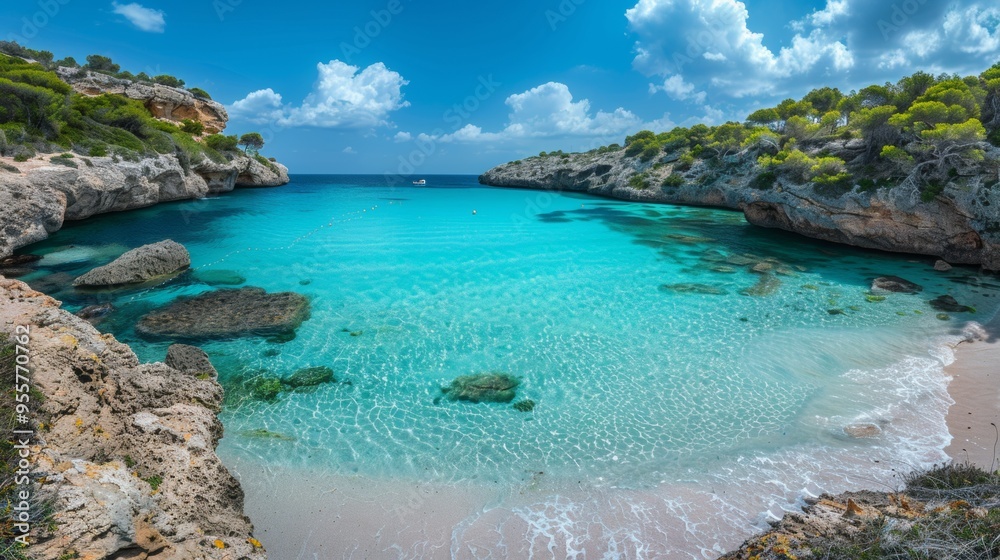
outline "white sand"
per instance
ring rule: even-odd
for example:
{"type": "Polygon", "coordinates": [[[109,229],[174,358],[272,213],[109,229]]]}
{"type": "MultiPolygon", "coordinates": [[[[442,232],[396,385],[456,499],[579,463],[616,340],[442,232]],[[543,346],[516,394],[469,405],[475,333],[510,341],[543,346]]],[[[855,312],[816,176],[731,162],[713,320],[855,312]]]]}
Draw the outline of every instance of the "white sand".
{"type": "Polygon", "coordinates": [[[986,326],[986,340],[960,344],[956,351],[956,361],[946,368],[953,379],[949,386],[949,393],[956,402],[949,410],[947,421],[953,439],[946,451],[953,461],[961,463],[967,461],[984,468],[1000,468],[1000,459],[994,454],[1000,452],[997,442],[997,428],[1000,424],[1000,315],[986,326]]]}

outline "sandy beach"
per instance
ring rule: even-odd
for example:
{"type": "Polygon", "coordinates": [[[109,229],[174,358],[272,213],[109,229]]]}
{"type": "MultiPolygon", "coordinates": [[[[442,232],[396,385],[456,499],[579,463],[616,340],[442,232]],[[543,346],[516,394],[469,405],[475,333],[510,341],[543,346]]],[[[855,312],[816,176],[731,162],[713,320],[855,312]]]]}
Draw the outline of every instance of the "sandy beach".
{"type": "Polygon", "coordinates": [[[996,455],[1000,450],[997,441],[997,428],[1000,424],[1000,314],[985,327],[983,339],[960,344],[955,350],[956,360],[945,369],[954,378],[949,385],[949,393],[956,402],[949,410],[947,421],[953,439],[946,451],[953,461],[961,463],[967,461],[987,469],[1000,467],[1000,459],[996,455]]]}

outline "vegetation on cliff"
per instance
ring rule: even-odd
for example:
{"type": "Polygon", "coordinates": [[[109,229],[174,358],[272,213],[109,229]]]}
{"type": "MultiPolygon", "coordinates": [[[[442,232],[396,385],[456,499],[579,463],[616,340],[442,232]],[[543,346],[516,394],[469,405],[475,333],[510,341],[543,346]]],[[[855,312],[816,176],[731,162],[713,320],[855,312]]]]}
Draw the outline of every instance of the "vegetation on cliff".
{"type": "MultiPolygon", "coordinates": [[[[55,63],[30,62],[22,58],[0,54],[0,124],[0,154],[23,162],[39,153],[72,152],[85,157],[110,157],[131,161],[159,154],[175,154],[184,166],[207,159],[224,164],[239,155],[236,136],[213,135],[203,139],[204,125],[196,120],[186,119],[177,124],[154,117],[142,102],[119,95],[109,94],[90,96],[77,93],[51,69],[55,63]]],[[[105,57],[87,57],[96,68],[117,68],[105,57]]],[[[253,146],[254,152],[263,146],[263,138],[253,146]]],[[[70,155],[66,160],[71,167],[77,166],[70,155]]],[[[22,54],[38,57],[37,50],[22,54]]]]}
{"type": "MultiPolygon", "coordinates": [[[[917,72],[896,82],[870,86],[846,94],[835,88],[827,87],[812,90],[799,100],[787,99],[775,106],[753,111],[744,122],[730,122],[712,127],[701,124],[658,133],[646,129],[626,138],[624,146],[613,144],[588,153],[622,152],[656,168],[671,162],[674,171],[687,171],[699,160],[716,165],[728,163],[737,155],[754,157],[759,166],[753,186],[760,189],[772,188],[779,178],[797,184],[809,183],[834,196],[857,187],[866,190],[910,183],[918,187],[925,202],[935,199],[947,183],[975,175],[993,174],[985,186],[991,188],[1000,182],[1000,161],[987,157],[985,141],[1000,147],[1000,62],[977,76],[939,75],[917,72]]],[[[650,182],[640,171],[630,185],[640,189],[649,188],[650,182]]],[[[559,157],[568,160],[571,156],[560,151],[539,154],[543,158],[559,157]]],[[[677,187],[679,175],[656,186],[677,187]]]]}

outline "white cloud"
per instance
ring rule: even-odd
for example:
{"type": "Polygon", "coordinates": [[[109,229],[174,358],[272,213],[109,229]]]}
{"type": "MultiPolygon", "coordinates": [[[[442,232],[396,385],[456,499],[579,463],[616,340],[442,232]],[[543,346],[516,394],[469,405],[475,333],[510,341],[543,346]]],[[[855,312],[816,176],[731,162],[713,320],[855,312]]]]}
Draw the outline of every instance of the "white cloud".
{"type": "Polygon", "coordinates": [[[401,131],[396,133],[396,134],[393,138],[396,143],[403,143],[408,142],[412,140],[412,134],[408,132],[401,131]]]}
{"type": "Polygon", "coordinates": [[[346,146],[342,151],[342,153],[349,154],[356,154],[357,152],[350,146],[346,146]]]}
{"type": "Polygon", "coordinates": [[[641,119],[634,114],[622,108],[618,108],[611,112],[599,111],[592,113],[589,100],[575,101],[567,85],[556,82],[548,82],[521,93],[510,95],[505,102],[510,109],[507,126],[499,132],[484,132],[480,126],[468,124],[452,133],[427,138],[443,142],[475,142],[498,141],[533,138],[568,137],[595,137],[619,135],[641,123],[641,119]]]}
{"type": "MultiPolygon", "coordinates": [[[[626,12],[631,29],[639,35],[634,62],[635,68],[650,76],[661,76],[664,80],[663,90],[677,98],[679,94],[689,96],[710,83],[725,95],[736,97],[772,92],[785,80],[816,71],[843,71],[852,67],[855,61],[845,44],[816,28],[806,36],[796,32],[789,45],[774,53],[764,45],[762,34],[753,32],[748,26],[749,13],[745,4],[736,0],[639,0],[637,4],[626,12]]],[[[812,20],[829,24],[849,12],[848,0],[830,0],[825,10],[813,14],[812,20]]],[[[705,97],[694,101],[703,102],[705,97]]]]}
{"type": "Polygon", "coordinates": [[[821,27],[828,26],[850,13],[850,6],[848,0],[827,0],[827,6],[822,10],[815,11],[809,18],[811,22],[814,26],[821,27]]]}
{"type": "Polygon", "coordinates": [[[399,74],[390,70],[382,63],[373,64],[363,70],[338,60],[317,64],[319,79],[312,92],[297,107],[284,104],[281,96],[269,88],[251,93],[244,99],[234,102],[229,108],[231,115],[261,124],[270,122],[282,126],[310,126],[348,129],[374,127],[387,125],[389,113],[410,105],[403,98],[402,87],[409,83],[399,74]]]}
{"type": "Polygon", "coordinates": [[[113,2],[113,13],[124,16],[130,22],[142,31],[158,33],[163,33],[165,28],[165,13],[160,10],[147,8],[138,3],[120,4],[113,2]]]}
{"type": "Polygon", "coordinates": [[[654,84],[650,84],[650,92],[655,93],[658,91],[663,91],[673,99],[682,100],[686,100],[691,99],[700,104],[704,103],[707,93],[703,91],[695,93],[695,85],[686,82],[681,74],[676,74],[664,80],[663,86],[658,86],[654,84]]]}
{"type": "Polygon", "coordinates": [[[1000,49],[1000,10],[994,6],[986,6],[974,5],[963,8],[956,6],[946,16],[943,23],[944,32],[953,40],[960,51],[980,55],[995,55],[1000,49]]]}

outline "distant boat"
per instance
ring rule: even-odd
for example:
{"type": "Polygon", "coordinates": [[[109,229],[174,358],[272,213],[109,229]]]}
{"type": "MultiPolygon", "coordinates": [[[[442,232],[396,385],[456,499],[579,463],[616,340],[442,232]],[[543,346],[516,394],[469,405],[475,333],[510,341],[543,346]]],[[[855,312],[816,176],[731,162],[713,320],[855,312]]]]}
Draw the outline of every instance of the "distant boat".
{"type": "Polygon", "coordinates": [[[423,186],[427,184],[426,180],[424,179],[419,179],[421,180],[413,181],[412,183],[413,185],[418,186],[423,186]]]}

